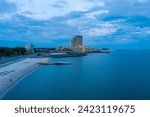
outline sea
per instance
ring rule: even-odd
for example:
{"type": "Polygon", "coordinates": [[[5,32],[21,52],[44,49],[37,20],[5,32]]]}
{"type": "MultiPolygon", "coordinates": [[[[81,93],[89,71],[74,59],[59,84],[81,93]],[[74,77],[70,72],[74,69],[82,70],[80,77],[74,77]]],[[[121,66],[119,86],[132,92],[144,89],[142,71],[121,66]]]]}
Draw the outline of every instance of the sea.
{"type": "Polygon", "coordinates": [[[72,65],[57,65],[42,66],[35,70],[31,73],[27,75],[13,88],[6,94],[3,100],[150,100],[150,50],[129,50],[114,50],[109,54],[103,53],[89,54],[86,56],[81,57],[63,58],[51,58],[50,61],[56,62],[60,61],[67,62],[72,62],[72,65]]]}

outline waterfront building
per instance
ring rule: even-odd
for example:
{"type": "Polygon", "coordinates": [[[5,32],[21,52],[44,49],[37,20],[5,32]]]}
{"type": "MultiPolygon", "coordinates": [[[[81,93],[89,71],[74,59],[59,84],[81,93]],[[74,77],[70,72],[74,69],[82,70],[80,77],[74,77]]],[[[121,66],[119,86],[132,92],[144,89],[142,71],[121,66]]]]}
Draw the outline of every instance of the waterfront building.
{"type": "Polygon", "coordinates": [[[71,46],[72,50],[77,51],[81,51],[81,47],[83,43],[83,36],[81,35],[75,35],[75,37],[73,38],[71,42],[71,46]]]}
{"type": "Polygon", "coordinates": [[[84,53],[88,52],[86,51],[87,49],[87,47],[83,45],[80,45],[79,47],[79,51],[84,53]]]}
{"type": "Polygon", "coordinates": [[[71,41],[71,49],[76,52],[89,53],[98,53],[101,51],[98,49],[90,48],[84,45],[83,44],[83,36],[81,35],[75,35],[75,36],[71,41]]]}
{"type": "Polygon", "coordinates": [[[27,52],[27,54],[33,54],[34,52],[34,46],[30,43],[28,44],[27,45],[26,43],[25,48],[27,52]]]}
{"type": "Polygon", "coordinates": [[[55,49],[57,51],[71,51],[71,49],[65,46],[61,46],[55,49]]]}

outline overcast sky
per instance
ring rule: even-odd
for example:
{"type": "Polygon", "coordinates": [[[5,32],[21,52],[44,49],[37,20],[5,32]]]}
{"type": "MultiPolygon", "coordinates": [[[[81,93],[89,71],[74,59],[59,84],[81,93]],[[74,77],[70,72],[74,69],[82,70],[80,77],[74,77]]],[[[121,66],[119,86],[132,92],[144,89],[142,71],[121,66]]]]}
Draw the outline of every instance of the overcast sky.
{"type": "Polygon", "coordinates": [[[85,45],[92,47],[96,47],[121,48],[150,48],[150,0],[0,0],[0,46],[12,46],[23,45],[30,42],[39,47],[53,47],[57,46],[62,45],[70,46],[70,42],[72,38],[75,34],[79,34],[83,35],[85,45]]]}

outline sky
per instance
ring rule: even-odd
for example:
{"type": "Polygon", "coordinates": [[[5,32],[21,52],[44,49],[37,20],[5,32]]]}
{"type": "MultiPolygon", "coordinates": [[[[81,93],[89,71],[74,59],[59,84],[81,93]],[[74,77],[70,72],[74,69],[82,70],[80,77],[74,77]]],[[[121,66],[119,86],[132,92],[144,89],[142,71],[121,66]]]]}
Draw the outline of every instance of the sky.
{"type": "Polygon", "coordinates": [[[8,47],[22,46],[27,43],[31,43],[35,45],[35,47],[45,47],[70,46],[70,42],[74,35],[78,34],[83,35],[84,39],[84,44],[89,47],[102,48],[126,49],[150,49],[150,0],[0,0],[0,47],[10,46],[8,47]]]}

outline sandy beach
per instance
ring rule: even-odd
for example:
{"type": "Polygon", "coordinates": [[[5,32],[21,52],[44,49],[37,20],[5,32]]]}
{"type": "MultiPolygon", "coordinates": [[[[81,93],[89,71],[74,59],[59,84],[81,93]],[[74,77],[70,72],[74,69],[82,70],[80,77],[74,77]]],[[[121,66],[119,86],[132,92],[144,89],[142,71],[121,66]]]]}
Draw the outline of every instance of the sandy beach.
{"type": "Polygon", "coordinates": [[[7,66],[1,67],[0,70],[0,99],[2,99],[5,94],[14,86],[20,81],[23,77],[24,76],[31,72],[39,66],[41,65],[39,63],[43,62],[45,63],[49,61],[49,58],[28,58],[26,59],[25,59],[21,61],[11,64],[7,66]]]}

